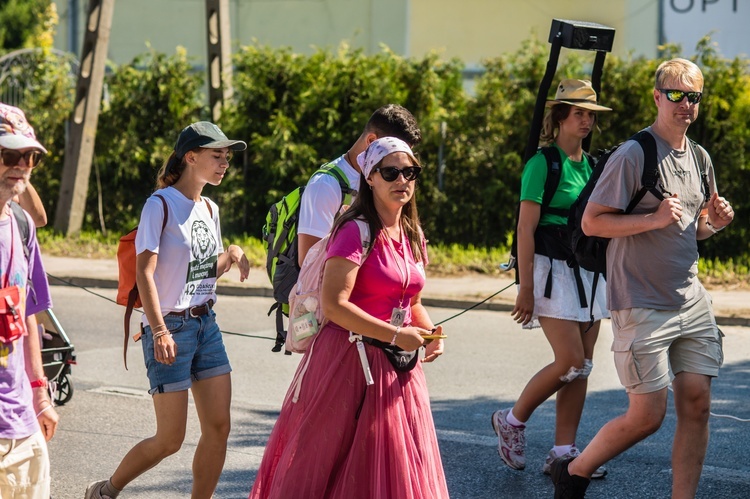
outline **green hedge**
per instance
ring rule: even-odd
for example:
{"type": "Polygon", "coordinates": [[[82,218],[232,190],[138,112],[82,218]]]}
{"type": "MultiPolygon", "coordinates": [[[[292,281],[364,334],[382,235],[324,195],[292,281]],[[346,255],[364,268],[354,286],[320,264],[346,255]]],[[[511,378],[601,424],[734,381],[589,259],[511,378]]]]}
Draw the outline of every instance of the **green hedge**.
{"type": "MultiPolygon", "coordinates": [[[[463,64],[458,60],[442,61],[435,55],[407,59],[386,50],[371,56],[344,46],[336,52],[320,50],[309,57],[261,46],[244,46],[235,54],[234,103],[226,109],[219,124],[228,135],[248,141],[248,151],[235,160],[221,187],[206,192],[220,203],[225,235],[244,233],[259,236],[268,206],[307,178],[318,165],[345,152],[357,137],[372,110],[391,101],[408,107],[419,120],[425,138],[418,150],[428,170],[419,183],[421,217],[432,242],[504,248],[511,232],[524,151],[538,86],[545,68],[550,46],[530,39],[519,51],[483,62],[485,71],[476,81],[472,95],[463,90],[463,64]],[[442,146],[445,169],[443,190],[438,189],[439,152],[442,146]]],[[[203,75],[193,71],[187,55],[181,51],[171,56],[150,51],[127,65],[111,68],[100,120],[85,222],[85,228],[123,232],[136,223],[143,201],[152,193],[156,171],[169,152],[179,130],[190,121],[209,118],[203,95],[203,75]]],[[[706,94],[698,121],[688,133],[711,153],[722,192],[733,204],[737,214],[732,228],[702,244],[703,255],[726,260],[750,254],[750,208],[742,190],[750,184],[750,73],[747,59],[726,60],[717,56],[707,38],[700,43],[696,60],[706,75],[706,94]]],[[[652,98],[653,74],[659,61],[640,58],[620,58],[609,55],[605,66],[601,101],[615,110],[600,116],[601,133],[594,136],[593,149],[612,146],[652,122],[656,113],[652,98]]],[[[64,120],[72,106],[72,83],[63,67],[40,62],[32,77],[39,88],[24,103],[43,142],[52,146],[50,158],[33,176],[52,215],[58,195],[64,144],[64,120]]],[[[593,53],[567,53],[555,79],[587,76],[593,61],[593,53]]],[[[678,53],[668,46],[666,58],[678,53]]]]}

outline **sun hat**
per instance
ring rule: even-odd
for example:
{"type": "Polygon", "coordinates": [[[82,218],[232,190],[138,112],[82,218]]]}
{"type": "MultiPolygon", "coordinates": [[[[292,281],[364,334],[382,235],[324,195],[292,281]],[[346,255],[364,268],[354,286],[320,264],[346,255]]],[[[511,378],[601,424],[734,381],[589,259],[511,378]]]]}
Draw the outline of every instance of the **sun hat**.
{"type": "Polygon", "coordinates": [[[611,111],[611,108],[605,107],[597,104],[597,97],[590,81],[586,80],[570,79],[563,79],[557,87],[555,98],[547,101],[546,106],[549,107],[562,103],[576,106],[595,111],[611,111]]]}
{"type": "Polygon", "coordinates": [[[412,150],[408,144],[402,140],[394,137],[383,137],[372,142],[364,152],[360,153],[357,157],[357,162],[360,167],[365,178],[368,178],[373,169],[382,159],[390,154],[397,152],[402,152],[406,153],[412,157],[414,157],[412,150]]]}
{"type": "Polygon", "coordinates": [[[21,149],[34,148],[46,154],[47,150],[37,141],[33,127],[29,124],[23,111],[19,108],[2,103],[0,103],[0,147],[17,150],[21,149]]]}
{"type": "Polygon", "coordinates": [[[247,145],[244,141],[228,139],[218,126],[210,122],[203,121],[192,124],[184,128],[180,134],[174,148],[177,158],[182,158],[189,151],[199,147],[204,148],[228,148],[234,151],[242,151],[246,149],[247,145]]]}

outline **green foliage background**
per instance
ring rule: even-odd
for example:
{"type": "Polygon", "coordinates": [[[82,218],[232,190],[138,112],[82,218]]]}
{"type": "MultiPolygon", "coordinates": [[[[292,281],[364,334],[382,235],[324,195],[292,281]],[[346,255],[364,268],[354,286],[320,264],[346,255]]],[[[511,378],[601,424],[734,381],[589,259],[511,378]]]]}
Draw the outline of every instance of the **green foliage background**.
{"type": "MultiPolygon", "coordinates": [[[[319,165],[346,152],[375,108],[390,102],[400,103],[415,113],[425,138],[417,150],[427,168],[418,187],[420,210],[427,235],[433,243],[491,248],[505,247],[512,228],[524,150],[536,95],[548,56],[548,45],[531,39],[519,51],[486,61],[471,93],[464,90],[463,65],[459,60],[443,61],[433,54],[422,58],[404,58],[385,49],[373,56],[343,45],[335,52],[320,50],[309,57],[257,45],[242,47],[234,56],[234,102],[225,110],[219,126],[231,137],[248,141],[248,151],[237,157],[222,185],[206,192],[220,204],[224,236],[244,234],[259,236],[268,206],[296,186],[302,184],[319,165]],[[438,168],[442,161],[445,166],[443,189],[439,189],[438,168]]],[[[190,58],[181,50],[172,56],[151,51],[124,65],[110,68],[97,138],[95,157],[84,228],[120,233],[136,225],[142,204],[153,190],[156,171],[168,155],[180,129],[191,122],[208,118],[202,73],[193,72],[190,58]]],[[[733,226],[703,244],[702,254],[710,259],[748,259],[750,235],[750,207],[743,191],[750,183],[750,60],[720,58],[707,38],[699,44],[696,60],[705,73],[706,91],[698,121],[689,129],[689,135],[707,148],[713,159],[721,192],[732,202],[737,214],[733,226]]],[[[54,214],[63,162],[65,119],[72,109],[72,80],[67,67],[47,61],[42,53],[30,79],[36,83],[23,104],[40,137],[52,152],[33,179],[44,198],[50,215],[54,214]]],[[[655,110],[652,99],[653,75],[659,60],[607,56],[600,100],[614,111],[600,114],[600,132],[594,136],[593,149],[612,146],[653,121],[655,110]]],[[[588,77],[594,54],[569,53],[559,66],[557,77],[588,77]]],[[[678,54],[674,47],[667,47],[667,57],[678,54]]]]}

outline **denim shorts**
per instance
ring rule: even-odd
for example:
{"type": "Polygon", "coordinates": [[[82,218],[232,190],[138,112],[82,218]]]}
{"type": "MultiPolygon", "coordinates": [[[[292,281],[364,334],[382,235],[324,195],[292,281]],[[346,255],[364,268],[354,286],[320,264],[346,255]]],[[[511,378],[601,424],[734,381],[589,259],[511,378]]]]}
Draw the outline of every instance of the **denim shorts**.
{"type": "Polygon", "coordinates": [[[149,394],[181,391],[189,389],[193,382],[230,373],[231,369],[224,345],[221,332],[215,320],[215,312],[211,309],[208,314],[197,317],[184,317],[168,316],[164,317],[165,324],[171,333],[177,348],[176,360],[171,366],[155,361],[153,337],[150,326],[145,326],[141,339],[145,362],[150,385],[149,394]]]}

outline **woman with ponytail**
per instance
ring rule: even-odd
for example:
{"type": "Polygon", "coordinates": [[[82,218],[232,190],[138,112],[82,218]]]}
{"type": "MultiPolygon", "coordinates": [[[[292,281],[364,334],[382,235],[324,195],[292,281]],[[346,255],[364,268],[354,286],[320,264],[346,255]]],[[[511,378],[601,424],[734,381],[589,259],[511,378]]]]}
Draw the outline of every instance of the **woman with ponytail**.
{"type": "Polygon", "coordinates": [[[201,428],[201,436],[194,455],[192,497],[208,499],[212,496],[223,468],[230,425],[231,369],[213,308],[216,301],[216,280],[236,263],[240,271],[240,281],[248,277],[249,263],[240,246],[230,245],[225,251],[222,244],[218,205],[200,194],[206,184],[217,186],[223,179],[234,151],[245,150],[246,142],[229,140],[215,124],[199,121],[182,130],[172,153],[159,172],[156,192],[147,200],[143,209],[136,239],[136,279],[144,311],[140,335],[157,423],[155,435],[140,442],[128,452],[110,479],[94,482],[86,490],[86,499],[115,498],[127,484],[181,448],[186,429],[189,388],[192,392],[201,428]]]}

